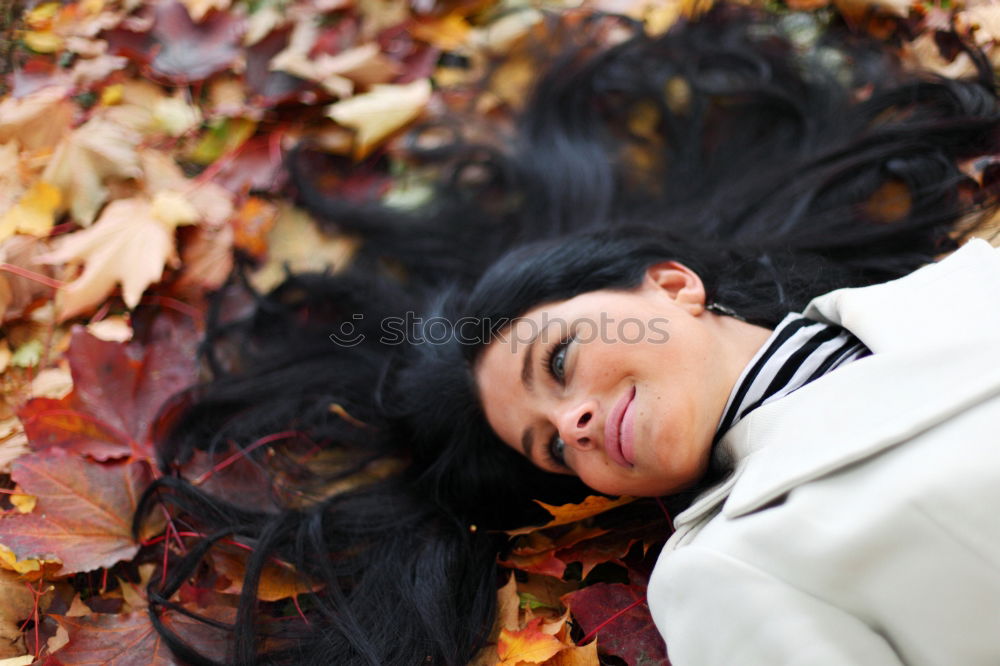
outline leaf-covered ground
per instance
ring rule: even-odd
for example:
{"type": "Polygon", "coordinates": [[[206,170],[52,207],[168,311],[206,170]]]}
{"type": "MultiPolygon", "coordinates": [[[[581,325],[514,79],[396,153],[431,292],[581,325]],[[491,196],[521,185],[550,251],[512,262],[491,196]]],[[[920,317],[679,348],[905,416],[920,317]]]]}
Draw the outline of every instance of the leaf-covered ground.
{"type": "MultiPolygon", "coordinates": [[[[145,586],[197,537],[164,512],[135,539],[130,526],[138,495],[157,473],[152,446],[154,415],[168,397],[197,379],[195,349],[204,319],[205,295],[227,280],[236,251],[253,263],[253,286],[264,290],[280,281],[286,265],[299,270],[344,266],[351,258],[354,241],[324,232],[287,197],[285,157],[302,140],[339,158],[343,173],[323,184],[335,196],[417,201],[423,193],[409,181],[402,136],[415,122],[448,114],[473,115],[501,124],[517,111],[540,64],[531,46],[553,20],[571,28],[596,12],[627,15],[655,33],[708,8],[711,0],[597,0],[592,2],[505,0],[79,0],[26,3],[3,0],[0,11],[0,449],[0,664],[178,664],[161,643],[146,613],[145,586]]],[[[499,592],[499,618],[492,640],[476,664],[664,664],[664,646],[649,620],[643,585],[671,520],[659,503],[591,499],[579,506],[550,507],[551,524],[517,532],[505,564],[515,574],[499,592]]],[[[1000,34],[1000,4],[982,0],[928,4],[904,0],[760,0],[805,41],[823,23],[837,17],[892,44],[912,64],[954,77],[972,72],[972,64],[950,35],[965,34],[993,57],[995,36],[1000,34]]],[[[246,545],[227,541],[214,551],[205,570],[181,588],[174,600],[206,617],[231,621],[242,580],[246,545]]],[[[292,614],[311,585],[277,560],[262,575],[260,598],[292,614]]],[[[190,479],[221,492],[236,492],[241,458],[221,456],[194,460],[190,479]]],[[[207,653],[225,654],[223,633],[175,614],[165,620],[207,653]]]]}

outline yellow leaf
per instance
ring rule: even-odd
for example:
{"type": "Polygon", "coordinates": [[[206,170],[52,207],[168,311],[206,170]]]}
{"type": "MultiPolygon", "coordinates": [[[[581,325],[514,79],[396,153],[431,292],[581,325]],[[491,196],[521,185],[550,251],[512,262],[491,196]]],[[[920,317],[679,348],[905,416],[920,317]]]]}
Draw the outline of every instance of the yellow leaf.
{"type": "Polygon", "coordinates": [[[18,493],[10,495],[10,500],[12,504],[17,510],[20,513],[24,514],[31,513],[34,509],[37,503],[37,497],[29,494],[23,494],[18,493]]]}
{"type": "Polygon", "coordinates": [[[55,215],[61,200],[61,194],[58,188],[44,181],[37,181],[21,198],[17,204],[0,217],[0,242],[17,232],[37,236],[44,236],[50,231],[54,223],[55,215]]]}
{"type": "Polygon", "coordinates": [[[501,630],[497,648],[498,655],[501,660],[499,666],[514,666],[521,662],[536,664],[544,662],[555,655],[567,646],[554,637],[539,630],[541,618],[536,618],[524,628],[517,631],[501,630]]]}
{"type": "Polygon", "coordinates": [[[99,103],[103,106],[113,106],[121,103],[123,99],[123,84],[113,84],[105,87],[101,92],[99,103]]]}
{"type": "Polygon", "coordinates": [[[63,47],[63,39],[54,33],[46,30],[47,31],[29,31],[23,34],[23,41],[31,50],[40,53],[46,54],[58,52],[63,47]]]}
{"type": "Polygon", "coordinates": [[[49,27],[59,11],[62,4],[56,2],[47,2],[39,5],[25,14],[25,21],[27,25],[34,29],[43,29],[49,27]]]}
{"type": "Polygon", "coordinates": [[[13,551],[0,543],[0,568],[11,570],[26,577],[30,580],[34,580],[41,577],[44,572],[61,568],[62,564],[58,558],[46,559],[31,558],[19,560],[13,551]]]}
{"type": "Polygon", "coordinates": [[[506,532],[512,536],[527,534],[537,530],[572,523],[593,516],[634,501],[635,497],[623,496],[617,499],[612,499],[601,496],[589,496],[580,504],[567,504],[559,506],[547,504],[536,500],[538,504],[547,510],[553,516],[553,520],[541,526],[521,528],[506,532]]]}
{"type": "Polygon", "coordinates": [[[73,281],[61,289],[56,297],[61,321],[95,308],[106,299],[117,285],[121,284],[123,300],[131,309],[138,304],[142,294],[149,285],[160,280],[165,263],[175,258],[174,232],[176,217],[164,220],[157,217],[151,202],[144,198],[138,197],[114,201],[107,206],[92,227],[60,237],[55,250],[39,259],[46,263],[84,262],[83,272],[73,281]]]}
{"type": "Polygon", "coordinates": [[[156,128],[171,136],[177,137],[184,134],[201,123],[202,118],[200,110],[196,107],[189,104],[183,99],[175,96],[161,99],[157,101],[153,109],[153,117],[156,128]]]}
{"type": "Polygon", "coordinates": [[[87,331],[93,336],[102,340],[114,342],[125,342],[132,339],[134,333],[127,317],[120,315],[105,318],[99,321],[90,323],[86,327],[87,331]]]}
{"type": "Polygon", "coordinates": [[[356,131],[355,156],[360,159],[366,155],[381,141],[420,115],[430,98],[432,90],[428,79],[420,79],[407,84],[386,84],[373,86],[371,91],[333,104],[327,108],[328,115],[337,122],[356,131]]]}
{"type": "Polygon", "coordinates": [[[471,28],[465,18],[453,12],[441,18],[421,19],[414,23],[411,32],[413,36],[446,51],[452,51],[467,45],[471,28]]]}

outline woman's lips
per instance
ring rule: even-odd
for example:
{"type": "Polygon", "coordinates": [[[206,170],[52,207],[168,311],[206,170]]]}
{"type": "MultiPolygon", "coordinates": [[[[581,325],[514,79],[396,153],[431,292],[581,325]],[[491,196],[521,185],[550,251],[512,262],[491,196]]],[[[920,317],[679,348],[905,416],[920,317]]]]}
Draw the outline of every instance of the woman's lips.
{"type": "Polygon", "coordinates": [[[625,467],[631,467],[634,453],[634,440],[633,401],[636,391],[633,386],[618,402],[611,410],[605,423],[604,444],[607,455],[617,463],[625,467]]]}

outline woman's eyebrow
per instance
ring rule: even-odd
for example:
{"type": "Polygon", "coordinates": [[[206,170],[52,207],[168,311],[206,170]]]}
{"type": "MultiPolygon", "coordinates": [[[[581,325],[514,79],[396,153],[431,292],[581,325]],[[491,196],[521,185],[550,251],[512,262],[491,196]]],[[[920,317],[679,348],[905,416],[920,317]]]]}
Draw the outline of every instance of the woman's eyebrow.
{"type": "Polygon", "coordinates": [[[533,430],[531,426],[527,426],[522,434],[521,443],[521,447],[524,454],[528,459],[533,461],[532,452],[533,454],[533,430]]]}
{"type": "Polygon", "coordinates": [[[530,391],[533,387],[533,355],[535,343],[542,331],[538,331],[528,342],[527,349],[524,358],[521,373],[521,380],[523,385],[530,391]]]}

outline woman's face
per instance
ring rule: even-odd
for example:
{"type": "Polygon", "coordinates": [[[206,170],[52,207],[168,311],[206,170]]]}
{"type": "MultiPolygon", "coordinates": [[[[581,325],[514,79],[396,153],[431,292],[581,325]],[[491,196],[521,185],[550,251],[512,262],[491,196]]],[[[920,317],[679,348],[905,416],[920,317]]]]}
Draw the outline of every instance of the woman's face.
{"type": "Polygon", "coordinates": [[[668,262],[649,268],[641,286],[629,291],[596,291],[535,308],[513,322],[488,345],[474,371],[487,420],[501,439],[545,470],[578,475],[585,484],[600,492],[617,495],[658,496],[678,491],[696,482],[707,468],[712,440],[728,396],[741,371],[769,334],[767,330],[705,311],[705,290],[698,276],[680,264],[668,262]]]}

